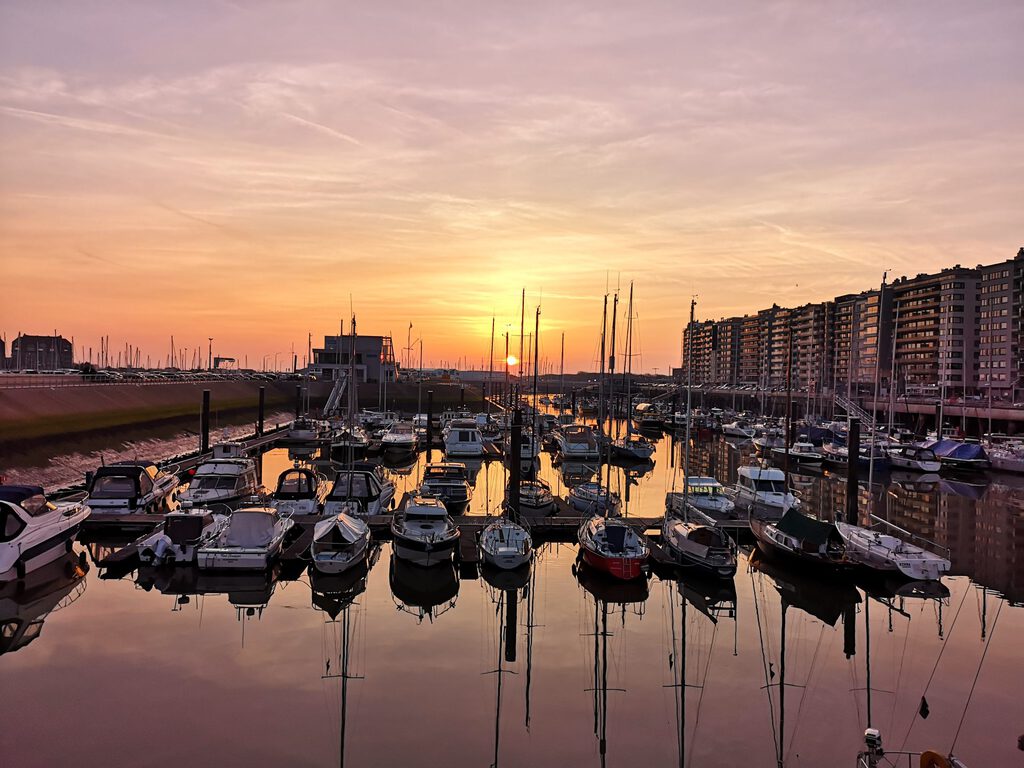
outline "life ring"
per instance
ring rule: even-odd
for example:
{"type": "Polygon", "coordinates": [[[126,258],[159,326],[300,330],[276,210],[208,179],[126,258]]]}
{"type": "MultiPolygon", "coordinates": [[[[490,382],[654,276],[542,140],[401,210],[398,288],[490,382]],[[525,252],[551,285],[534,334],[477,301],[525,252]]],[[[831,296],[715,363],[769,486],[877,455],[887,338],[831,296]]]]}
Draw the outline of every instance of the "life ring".
{"type": "Polygon", "coordinates": [[[920,768],[951,768],[951,763],[946,757],[934,751],[929,750],[922,753],[920,757],[920,768]]]}

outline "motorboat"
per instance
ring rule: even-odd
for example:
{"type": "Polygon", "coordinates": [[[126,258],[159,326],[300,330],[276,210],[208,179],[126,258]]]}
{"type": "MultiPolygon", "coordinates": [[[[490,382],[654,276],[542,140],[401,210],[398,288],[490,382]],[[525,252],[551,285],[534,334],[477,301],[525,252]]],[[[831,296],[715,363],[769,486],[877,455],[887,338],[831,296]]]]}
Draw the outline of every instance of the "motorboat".
{"type": "Polygon", "coordinates": [[[309,468],[297,467],[283,471],[279,476],[276,489],[269,504],[283,515],[316,515],[321,513],[325,495],[324,478],[309,468]]]}
{"type": "Polygon", "coordinates": [[[599,483],[591,481],[574,486],[568,491],[567,500],[569,506],[575,510],[584,514],[603,514],[606,510],[610,516],[616,516],[620,514],[621,508],[621,499],[618,493],[610,492],[599,483]]]}
{"type": "Polygon", "coordinates": [[[229,519],[227,515],[213,513],[210,509],[201,508],[195,509],[187,507],[179,511],[168,513],[156,531],[148,533],[138,539],[135,543],[139,561],[145,565],[176,564],[196,563],[198,548],[212,540],[223,530],[229,519]]]}
{"type": "Polygon", "coordinates": [[[369,431],[386,430],[394,422],[398,420],[398,416],[395,412],[383,410],[374,410],[364,409],[358,416],[360,423],[369,431]]]}
{"type": "Polygon", "coordinates": [[[672,491],[666,493],[666,513],[680,516],[684,514],[684,499],[693,508],[715,520],[728,519],[734,515],[735,503],[726,495],[724,486],[716,479],[712,477],[690,477],[685,479],[687,487],[686,492],[672,491]]]}
{"type": "Polygon", "coordinates": [[[233,569],[264,570],[277,558],[281,551],[285,538],[295,523],[290,517],[282,516],[275,507],[243,507],[233,513],[224,527],[216,536],[198,548],[197,561],[199,569],[233,569]]]}
{"type": "MultiPolygon", "coordinates": [[[[824,455],[813,443],[807,442],[794,442],[790,447],[788,452],[789,460],[796,463],[808,465],[814,465],[823,463],[824,455]]],[[[775,447],[770,450],[776,461],[784,461],[787,453],[784,442],[781,447],[775,447]]]]}
{"type": "Polygon", "coordinates": [[[847,557],[853,561],[873,569],[885,571],[897,571],[907,578],[914,581],[930,581],[937,580],[951,568],[950,560],[892,535],[884,534],[879,531],[837,521],[835,526],[844,542],[847,557]]]}
{"type": "Polygon", "coordinates": [[[599,460],[599,446],[591,428],[585,425],[578,424],[564,425],[554,434],[557,446],[557,450],[565,461],[599,460]]]}
{"type": "Polygon", "coordinates": [[[479,536],[478,543],[483,562],[504,570],[516,569],[528,563],[533,554],[533,543],[529,531],[523,526],[507,517],[503,517],[485,527],[479,536]]]}
{"type": "Polygon", "coordinates": [[[595,515],[584,521],[577,532],[583,560],[593,568],[606,572],[620,579],[626,580],[640,578],[647,571],[649,550],[647,544],[636,530],[621,519],[612,519],[595,515]]]}
{"type": "Polygon", "coordinates": [[[338,471],[333,484],[324,502],[324,514],[333,516],[342,511],[342,507],[351,508],[351,502],[355,503],[357,507],[356,516],[370,516],[388,514],[395,498],[395,484],[384,473],[378,465],[366,464],[356,464],[351,467],[338,471]]]}
{"type": "Polygon", "coordinates": [[[747,465],[739,467],[735,493],[736,500],[747,506],[754,506],[764,508],[780,515],[800,505],[799,499],[786,487],[785,473],[780,469],[758,466],[747,465]]]}
{"type": "Polygon", "coordinates": [[[321,420],[311,418],[307,416],[302,416],[292,421],[288,428],[287,435],[287,439],[291,442],[305,443],[317,441],[325,436],[330,428],[328,422],[321,420]]]}
{"type": "Polygon", "coordinates": [[[93,517],[108,514],[152,514],[173,510],[177,505],[177,490],[180,484],[177,476],[165,472],[150,462],[137,462],[103,466],[87,477],[88,495],[86,503],[92,511],[93,517]]]}
{"type": "Polygon", "coordinates": [[[730,438],[751,439],[755,437],[755,430],[744,422],[740,421],[735,421],[727,424],[723,424],[722,428],[722,432],[725,437],[730,438]]]}
{"type": "Polygon", "coordinates": [[[475,420],[471,419],[455,419],[448,423],[443,432],[444,451],[446,456],[455,457],[478,457],[483,455],[484,451],[483,438],[475,420]]]}
{"type": "Polygon", "coordinates": [[[55,504],[47,500],[41,487],[26,485],[0,485],[0,582],[23,577],[28,573],[59,558],[70,550],[76,534],[81,524],[90,514],[90,507],[80,502],[55,504]]]}
{"type": "MultiPolygon", "coordinates": [[[[523,429],[521,437],[520,448],[520,459],[526,461],[532,460],[539,457],[541,446],[541,442],[530,429],[523,429]]],[[[512,452],[510,438],[506,438],[504,445],[505,455],[510,457],[512,452]]]]}
{"type": "Polygon", "coordinates": [[[630,433],[621,438],[616,439],[611,442],[612,450],[615,456],[629,460],[642,461],[649,460],[655,452],[655,444],[641,435],[630,433]]]}
{"type": "Polygon", "coordinates": [[[344,512],[340,512],[316,523],[310,550],[310,557],[313,568],[323,573],[334,574],[349,570],[366,559],[371,539],[370,528],[365,521],[344,512]]]}
{"type": "Polygon", "coordinates": [[[790,509],[776,522],[751,512],[750,525],[758,546],[767,556],[779,555],[805,564],[828,568],[839,568],[849,566],[852,561],[847,557],[845,542],[835,524],[811,518],[794,509],[790,509]]]}
{"type": "Polygon", "coordinates": [[[932,450],[943,466],[952,469],[970,471],[983,471],[991,467],[991,463],[983,446],[976,442],[968,442],[947,438],[945,439],[924,443],[921,447],[932,450]]]}
{"type": "Polygon", "coordinates": [[[422,496],[432,496],[438,498],[452,515],[463,512],[468,506],[472,497],[472,490],[466,465],[462,463],[448,462],[435,462],[427,465],[424,470],[423,479],[419,491],[422,496]]]}
{"type": "Polygon", "coordinates": [[[755,449],[762,455],[780,450],[785,451],[786,440],[782,436],[766,433],[753,438],[752,443],[755,449]]]}
{"type": "Polygon", "coordinates": [[[350,461],[362,457],[370,446],[370,440],[366,431],[360,424],[353,422],[333,426],[331,436],[331,458],[342,461],[350,461]]]}
{"type": "Polygon", "coordinates": [[[416,495],[408,499],[404,508],[397,512],[392,522],[393,549],[395,557],[425,566],[430,566],[450,561],[458,543],[460,532],[441,499],[432,496],[416,495]]]}
{"type": "Polygon", "coordinates": [[[213,457],[199,465],[192,476],[186,489],[180,496],[180,500],[198,506],[208,506],[212,504],[234,505],[256,493],[259,485],[255,460],[246,457],[234,448],[239,444],[216,445],[213,457]]]}
{"type": "Polygon", "coordinates": [[[519,496],[521,510],[536,514],[546,514],[554,508],[554,497],[549,484],[545,481],[538,479],[534,480],[521,480],[519,496]]]}
{"type": "Polygon", "coordinates": [[[987,451],[987,455],[993,470],[1012,473],[1024,473],[1024,446],[1000,445],[1002,446],[990,446],[987,451]]]}
{"type": "MultiPolygon", "coordinates": [[[[877,443],[873,446],[869,444],[860,446],[858,459],[861,466],[868,466],[873,461],[875,467],[884,468],[890,464],[890,455],[882,444],[877,443]]],[[[849,462],[849,451],[847,446],[842,444],[833,442],[834,443],[823,443],[821,451],[823,456],[823,461],[839,468],[845,468],[849,462]]]]}
{"type": "Polygon", "coordinates": [[[940,471],[942,465],[935,453],[931,449],[913,445],[903,445],[898,447],[892,448],[888,451],[891,465],[895,467],[916,472],[927,473],[936,473],[940,471]]]}
{"type": "Polygon", "coordinates": [[[406,454],[415,452],[419,441],[416,436],[414,427],[411,421],[394,421],[381,438],[381,449],[386,453],[392,455],[406,454]]]}
{"type": "Polygon", "coordinates": [[[737,571],[737,547],[732,538],[722,529],[710,524],[667,515],[662,524],[662,537],[665,547],[676,563],[681,566],[699,568],[720,577],[732,577],[737,571]]]}
{"type": "Polygon", "coordinates": [[[639,403],[633,410],[633,420],[638,429],[647,432],[655,432],[663,429],[666,420],[665,415],[656,408],[655,404],[649,403],[639,403]]]}

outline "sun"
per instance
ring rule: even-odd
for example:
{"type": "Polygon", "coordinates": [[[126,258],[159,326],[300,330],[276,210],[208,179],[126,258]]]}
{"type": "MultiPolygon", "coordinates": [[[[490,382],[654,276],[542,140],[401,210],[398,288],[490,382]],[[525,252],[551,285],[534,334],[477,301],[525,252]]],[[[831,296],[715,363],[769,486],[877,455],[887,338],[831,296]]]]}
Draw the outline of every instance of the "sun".
{"type": "Polygon", "coordinates": [[[507,365],[511,366],[515,366],[519,362],[516,356],[510,354],[506,359],[507,365]]]}

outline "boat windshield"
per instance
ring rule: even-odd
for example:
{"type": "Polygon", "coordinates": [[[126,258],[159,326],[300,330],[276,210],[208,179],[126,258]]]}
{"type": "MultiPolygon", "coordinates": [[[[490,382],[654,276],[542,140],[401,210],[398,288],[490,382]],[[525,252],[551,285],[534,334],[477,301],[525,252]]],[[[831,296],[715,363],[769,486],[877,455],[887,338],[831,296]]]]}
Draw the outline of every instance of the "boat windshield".
{"type": "Polygon", "coordinates": [[[719,495],[721,490],[721,486],[713,485],[689,485],[688,492],[693,495],[703,495],[710,496],[719,495]]]}
{"type": "Polygon", "coordinates": [[[333,487],[330,495],[332,499],[341,499],[349,497],[366,497],[370,495],[367,478],[360,474],[349,475],[345,474],[338,477],[333,487]]]}
{"type": "Polygon", "coordinates": [[[785,487],[783,481],[778,481],[763,479],[759,479],[755,481],[755,491],[762,493],[785,493],[785,487]]]}
{"type": "Polygon", "coordinates": [[[30,516],[36,517],[57,508],[41,494],[35,494],[25,499],[21,502],[21,506],[30,516]]]}
{"type": "Polygon", "coordinates": [[[91,497],[99,499],[125,499],[134,498],[136,494],[135,482],[132,478],[125,476],[103,476],[95,479],[90,493],[91,497]]]}
{"type": "Polygon", "coordinates": [[[420,521],[421,522],[439,522],[444,514],[439,510],[436,512],[427,513],[421,512],[410,512],[405,515],[405,520],[408,522],[420,521]]]}
{"type": "Polygon", "coordinates": [[[190,485],[193,490],[235,490],[239,478],[232,476],[201,476],[195,478],[190,485]]]}

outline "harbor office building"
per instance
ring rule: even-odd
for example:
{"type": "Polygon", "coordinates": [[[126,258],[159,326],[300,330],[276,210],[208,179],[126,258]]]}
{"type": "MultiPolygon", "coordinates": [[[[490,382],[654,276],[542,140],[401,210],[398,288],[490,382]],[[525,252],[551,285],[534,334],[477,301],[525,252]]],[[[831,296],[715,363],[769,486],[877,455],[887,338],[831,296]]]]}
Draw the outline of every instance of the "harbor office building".
{"type": "MultiPolygon", "coordinates": [[[[356,381],[362,383],[379,383],[383,381],[390,383],[396,381],[396,366],[390,336],[379,336],[357,335],[355,339],[355,363],[356,381]]],[[[353,340],[351,334],[342,336],[325,336],[323,347],[313,349],[313,363],[310,369],[312,374],[320,380],[337,380],[340,370],[342,376],[348,375],[350,369],[353,340]]]]}
{"type": "Polygon", "coordinates": [[[921,396],[979,396],[1003,402],[1024,402],[1024,251],[1022,247],[1014,259],[968,269],[959,265],[934,273],[901,278],[881,287],[791,309],[774,306],[751,315],[717,320],[696,321],[684,333],[684,364],[678,375],[685,381],[685,360],[693,360],[693,383],[720,386],[752,385],[765,389],[784,389],[791,361],[793,390],[818,394],[854,396],[872,391],[876,373],[881,391],[921,396]]]}
{"type": "Polygon", "coordinates": [[[20,334],[11,342],[10,357],[6,359],[0,353],[0,366],[13,370],[26,370],[49,371],[68,369],[74,367],[72,342],[59,335],[28,335],[20,334]]]}

